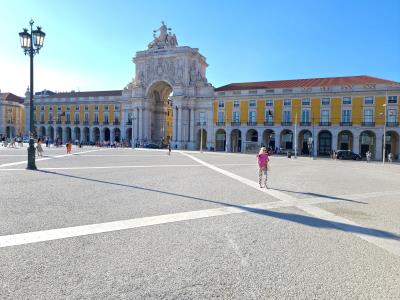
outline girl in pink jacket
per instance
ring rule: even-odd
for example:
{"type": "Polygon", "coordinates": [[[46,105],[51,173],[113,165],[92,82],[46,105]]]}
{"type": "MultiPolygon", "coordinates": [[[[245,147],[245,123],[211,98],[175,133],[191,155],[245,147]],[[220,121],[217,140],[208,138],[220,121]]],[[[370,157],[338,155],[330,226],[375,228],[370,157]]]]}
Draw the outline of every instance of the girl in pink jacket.
{"type": "Polygon", "coordinates": [[[257,156],[259,169],[259,184],[261,189],[263,186],[262,184],[263,180],[262,182],[263,173],[265,176],[264,183],[264,187],[267,188],[267,168],[269,160],[269,158],[267,150],[265,147],[262,147],[259,152],[257,156]]]}

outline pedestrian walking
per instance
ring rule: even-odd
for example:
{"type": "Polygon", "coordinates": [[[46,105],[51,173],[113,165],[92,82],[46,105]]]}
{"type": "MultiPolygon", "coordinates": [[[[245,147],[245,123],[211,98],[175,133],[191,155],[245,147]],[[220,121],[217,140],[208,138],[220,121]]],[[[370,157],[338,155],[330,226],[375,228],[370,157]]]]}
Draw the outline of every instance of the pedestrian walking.
{"type": "Polygon", "coordinates": [[[168,155],[171,155],[171,143],[169,143],[168,146],[168,155]]]}
{"type": "Polygon", "coordinates": [[[72,150],[72,142],[69,142],[66,144],[67,154],[71,154],[72,150]]]}
{"type": "Polygon", "coordinates": [[[269,156],[266,148],[264,147],[262,147],[259,152],[257,156],[259,171],[259,183],[261,189],[263,187],[268,188],[267,183],[267,174],[268,168],[269,156]],[[263,179],[263,175],[265,176],[264,181],[263,179]],[[264,186],[261,184],[264,183],[264,186]]]}
{"type": "Polygon", "coordinates": [[[366,153],[366,156],[367,162],[370,162],[372,157],[372,153],[368,150],[366,153]]]}
{"type": "Polygon", "coordinates": [[[42,141],[40,137],[37,142],[37,144],[36,148],[38,157],[43,157],[43,154],[44,150],[43,152],[42,141]]]}
{"type": "Polygon", "coordinates": [[[388,162],[391,163],[392,163],[393,159],[393,154],[390,152],[388,155],[388,162]]]}

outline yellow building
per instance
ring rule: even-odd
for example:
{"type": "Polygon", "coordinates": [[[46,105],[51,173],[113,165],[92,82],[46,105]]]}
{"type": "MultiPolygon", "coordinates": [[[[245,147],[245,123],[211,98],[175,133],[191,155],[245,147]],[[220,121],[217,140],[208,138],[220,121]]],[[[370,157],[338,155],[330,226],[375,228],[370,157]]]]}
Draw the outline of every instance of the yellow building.
{"type": "Polygon", "coordinates": [[[21,136],[24,132],[24,106],[23,104],[24,98],[15,95],[11,93],[0,93],[0,137],[4,137],[13,138],[17,136],[21,136]]]}

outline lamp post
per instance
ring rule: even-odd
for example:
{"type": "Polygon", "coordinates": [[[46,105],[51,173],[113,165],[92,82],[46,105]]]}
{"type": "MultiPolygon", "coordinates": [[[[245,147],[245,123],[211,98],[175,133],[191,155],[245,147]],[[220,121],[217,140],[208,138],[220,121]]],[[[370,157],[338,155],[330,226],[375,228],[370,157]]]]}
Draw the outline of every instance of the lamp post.
{"type": "Polygon", "coordinates": [[[384,117],[383,134],[383,155],[382,162],[384,165],[385,161],[386,147],[386,129],[387,113],[387,107],[386,103],[382,105],[384,108],[384,117]]]}
{"type": "Polygon", "coordinates": [[[37,29],[33,30],[34,21],[30,19],[30,32],[28,32],[28,29],[24,28],[22,32],[19,33],[21,45],[25,55],[29,55],[30,59],[30,117],[29,132],[30,136],[28,152],[28,162],[27,169],[33,170],[37,169],[35,162],[35,157],[34,138],[33,134],[34,128],[33,94],[33,59],[34,55],[39,53],[39,51],[43,46],[45,34],[41,29],[41,27],[37,27],[37,29]]]}
{"type": "Polygon", "coordinates": [[[9,125],[8,124],[9,132],[9,137],[12,144],[12,138],[13,140],[12,133],[13,126],[12,111],[13,113],[12,108],[8,108],[7,111],[8,119],[7,121],[9,125]]]}

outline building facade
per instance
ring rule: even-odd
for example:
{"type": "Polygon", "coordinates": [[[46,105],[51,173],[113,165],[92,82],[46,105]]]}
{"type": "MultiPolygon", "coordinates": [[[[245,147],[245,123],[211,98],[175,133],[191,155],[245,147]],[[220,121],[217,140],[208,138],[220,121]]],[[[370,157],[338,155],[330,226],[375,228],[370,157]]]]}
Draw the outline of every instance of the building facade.
{"type": "MultiPolygon", "coordinates": [[[[236,152],[251,152],[263,145],[283,151],[296,149],[299,154],[328,155],[332,150],[347,149],[364,155],[367,150],[371,151],[377,160],[383,157],[383,132],[386,132],[386,150],[399,160],[400,132],[398,122],[400,115],[400,83],[368,76],[361,76],[239,83],[235,83],[215,88],[206,80],[206,58],[200,54],[198,49],[185,46],[178,46],[176,35],[166,31],[167,27],[162,23],[158,34],[148,46],[147,50],[137,52],[133,60],[135,71],[133,79],[123,90],[61,93],[43,93],[35,96],[35,127],[38,135],[66,141],[75,140],[86,142],[113,141],[132,141],[136,144],[153,143],[171,143],[175,149],[200,149],[200,143],[209,150],[236,152]]],[[[25,128],[29,128],[29,115],[25,120],[25,128]]],[[[29,109],[28,94],[24,106],[29,109]]]]}
{"type": "Polygon", "coordinates": [[[15,95],[11,93],[0,93],[0,137],[12,138],[16,136],[21,136],[24,132],[24,108],[23,101],[24,103],[24,98],[15,95]]]}

